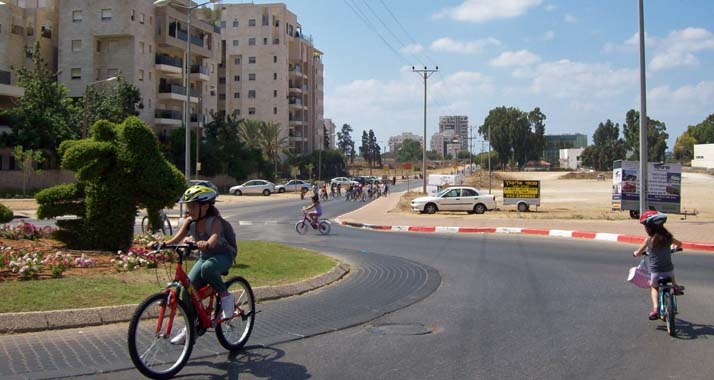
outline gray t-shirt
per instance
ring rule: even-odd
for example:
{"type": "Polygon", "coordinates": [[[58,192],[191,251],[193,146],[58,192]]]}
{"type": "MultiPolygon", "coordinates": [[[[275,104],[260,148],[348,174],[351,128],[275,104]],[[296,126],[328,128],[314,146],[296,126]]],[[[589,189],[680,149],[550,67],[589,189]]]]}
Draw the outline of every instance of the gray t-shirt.
{"type": "MultiPolygon", "coordinates": [[[[205,226],[205,231],[202,233],[199,232],[197,226],[197,221],[192,222],[190,226],[190,233],[194,241],[206,241],[211,237],[212,233],[211,233],[214,222],[219,222],[217,219],[211,216],[212,217],[206,217],[205,226]]],[[[201,258],[206,259],[213,256],[221,254],[233,254],[233,250],[225,238],[222,231],[219,235],[219,243],[214,248],[210,248],[204,251],[201,251],[201,258]]]]}
{"type": "Polygon", "coordinates": [[[671,251],[670,247],[664,247],[656,249],[653,248],[653,238],[649,237],[647,241],[647,250],[649,257],[649,266],[650,272],[655,273],[669,272],[675,270],[671,259],[671,251]]]}

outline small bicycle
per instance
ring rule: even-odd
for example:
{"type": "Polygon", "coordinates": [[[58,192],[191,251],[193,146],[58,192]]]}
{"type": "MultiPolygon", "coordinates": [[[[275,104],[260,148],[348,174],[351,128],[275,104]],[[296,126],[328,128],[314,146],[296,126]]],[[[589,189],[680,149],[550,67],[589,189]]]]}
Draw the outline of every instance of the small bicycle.
{"type": "Polygon", "coordinates": [[[302,220],[298,221],[295,225],[296,232],[301,235],[305,235],[308,231],[310,225],[313,229],[317,229],[321,235],[327,235],[331,230],[331,223],[326,220],[320,220],[318,219],[317,223],[312,223],[311,219],[308,216],[307,212],[303,212],[304,216],[302,220]]]}
{"type": "MultiPolygon", "coordinates": [[[[677,293],[672,283],[672,279],[669,277],[660,277],[657,279],[658,287],[658,306],[659,318],[665,322],[668,334],[673,337],[676,336],[676,324],[677,304],[676,297],[677,293]]],[[[672,249],[672,253],[682,251],[682,247],[676,249],[672,249]]]]}
{"type": "MultiPolygon", "coordinates": [[[[167,215],[165,210],[160,210],[161,225],[160,229],[164,235],[173,235],[173,229],[170,221],[167,215]]],[[[151,232],[151,224],[150,226],[148,215],[142,218],[141,229],[142,233],[151,232]]]]}
{"type": "Polygon", "coordinates": [[[169,379],[178,373],[188,360],[197,337],[204,334],[210,328],[214,328],[218,340],[222,346],[231,351],[236,351],[242,348],[249,338],[254,325],[255,313],[255,301],[251,286],[243,277],[235,276],[226,281],[227,290],[234,295],[235,303],[233,317],[225,319],[221,318],[220,298],[215,290],[209,285],[195,291],[183,269],[183,262],[197,246],[192,242],[181,245],[158,245],[155,249],[172,248],[178,255],[174,280],[163,290],[146,298],[136,309],[130,323],[128,333],[128,347],[131,359],[138,370],[146,376],[155,379],[169,379]],[[184,328],[186,336],[184,343],[172,343],[184,328]],[[181,293],[188,293],[192,308],[181,298],[181,293]]]}

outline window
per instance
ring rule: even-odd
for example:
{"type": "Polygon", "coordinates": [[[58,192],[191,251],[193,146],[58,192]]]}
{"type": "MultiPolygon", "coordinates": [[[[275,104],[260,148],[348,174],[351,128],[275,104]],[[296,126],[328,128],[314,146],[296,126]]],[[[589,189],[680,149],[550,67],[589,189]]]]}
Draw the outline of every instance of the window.
{"type": "Polygon", "coordinates": [[[235,29],[236,28],[239,26],[239,21],[235,19],[234,19],[232,23],[232,25],[235,29]]]}
{"type": "Polygon", "coordinates": [[[234,81],[240,81],[240,75],[235,75],[234,77],[234,81]]]}
{"type": "Polygon", "coordinates": [[[239,46],[239,40],[235,39],[237,40],[233,40],[232,43],[233,46],[239,46]]]}
{"type": "Polygon", "coordinates": [[[256,98],[256,90],[249,90],[248,97],[251,98],[256,98]]]}
{"type": "Polygon", "coordinates": [[[279,45],[280,43],[280,39],[278,38],[274,38],[273,43],[275,45],[279,45]]]}
{"type": "Polygon", "coordinates": [[[144,71],[143,69],[139,69],[138,72],[138,79],[139,81],[143,81],[144,79],[144,71]]]}
{"type": "Polygon", "coordinates": [[[268,45],[268,38],[266,37],[263,38],[263,43],[264,45],[268,45]]]}
{"type": "Polygon", "coordinates": [[[236,65],[240,65],[241,63],[241,59],[239,58],[235,58],[234,60],[234,64],[236,65]]]}
{"type": "Polygon", "coordinates": [[[262,25],[265,26],[269,25],[269,16],[267,15],[263,15],[262,18],[262,25]]]}
{"type": "Polygon", "coordinates": [[[139,44],[139,49],[140,53],[144,53],[145,47],[145,43],[142,41],[140,41],[139,44]]]}
{"type": "Polygon", "coordinates": [[[71,43],[71,47],[73,52],[81,51],[82,44],[82,40],[72,40],[71,43]]]}
{"type": "Polygon", "coordinates": [[[249,38],[249,40],[248,41],[250,46],[252,46],[256,45],[256,38],[249,38]]]}
{"type": "Polygon", "coordinates": [[[71,68],[71,79],[81,79],[81,68],[71,68]]]}
{"type": "Polygon", "coordinates": [[[153,72],[149,71],[149,76],[148,74],[149,80],[150,82],[152,79],[152,73],[153,72]]]}
{"type": "Polygon", "coordinates": [[[249,107],[248,112],[250,115],[254,115],[256,111],[255,108],[250,108],[249,107]]]}
{"type": "Polygon", "coordinates": [[[226,95],[224,94],[219,94],[219,100],[221,100],[225,101],[226,97],[226,95]]]}
{"type": "Polygon", "coordinates": [[[225,84],[226,82],[226,78],[224,77],[219,77],[219,84],[225,84]]]}
{"type": "Polygon", "coordinates": [[[152,53],[152,46],[153,45],[149,44],[149,51],[148,49],[149,53],[152,53]]]}
{"type": "Polygon", "coordinates": [[[145,22],[145,14],[143,13],[141,13],[139,19],[140,24],[144,24],[145,22]]]}
{"type": "Polygon", "coordinates": [[[150,25],[153,25],[153,16],[150,15],[149,20],[150,25]]]}
{"type": "Polygon", "coordinates": [[[277,114],[278,109],[276,108],[278,107],[274,107],[273,109],[273,113],[276,114],[277,114]]]}
{"type": "Polygon", "coordinates": [[[275,24],[274,25],[275,27],[279,27],[280,26],[280,22],[279,20],[275,20],[275,24]]]}
{"type": "Polygon", "coordinates": [[[211,74],[215,72],[215,64],[211,64],[210,71],[211,74]]]}
{"type": "Polygon", "coordinates": [[[234,111],[234,115],[239,116],[241,115],[241,111],[242,110],[238,109],[234,111]]]}
{"type": "Polygon", "coordinates": [[[256,62],[256,57],[252,56],[253,57],[249,57],[249,64],[255,64],[256,62]]]}
{"type": "Polygon", "coordinates": [[[274,73],[273,78],[275,80],[279,79],[278,78],[278,74],[276,73],[274,73]]]}
{"type": "Polygon", "coordinates": [[[101,9],[101,20],[103,21],[107,21],[112,19],[112,9],[110,8],[106,8],[108,9],[101,9]]]}
{"type": "Polygon", "coordinates": [[[254,19],[249,19],[249,26],[253,27],[256,26],[256,20],[254,19]]]}
{"type": "Polygon", "coordinates": [[[249,81],[255,81],[256,79],[256,74],[254,73],[249,73],[249,81]]]}
{"type": "Polygon", "coordinates": [[[240,92],[235,92],[234,95],[234,99],[239,99],[240,97],[240,92]]]}
{"type": "Polygon", "coordinates": [[[274,98],[277,98],[278,91],[276,90],[274,90],[273,93],[274,98]]]}
{"type": "Polygon", "coordinates": [[[99,41],[97,41],[96,50],[97,52],[101,52],[102,46],[102,41],[97,40],[99,41]]]}
{"type": "Polygon", "coordinates": [[[273,63],[277,63],[277,56],[273,56],[273,63]]]}
{"type": "Polygon", "coordinates": [[[132,9],[130,16],[131,21],[134,21],[135,19],[135,11],[136,10],[132,9]]]}
{"type": "Polygon", "coordinates": [[[80,10],[73,10],[72,13],[72,21],[75,22],[81,22],[82,20],[82,11],[80,10]]]}
{"type": "Polygon", "coordinates": [[[226,21],[221,21],[220,23],[220,27],[224,29],[226,28],[226,23],[227,25],[226,21]]]}

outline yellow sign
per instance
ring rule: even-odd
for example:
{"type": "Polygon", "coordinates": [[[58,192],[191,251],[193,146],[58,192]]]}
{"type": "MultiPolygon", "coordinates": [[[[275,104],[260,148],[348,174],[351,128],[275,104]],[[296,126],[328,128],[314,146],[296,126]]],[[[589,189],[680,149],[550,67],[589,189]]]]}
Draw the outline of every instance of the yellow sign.
{"type": "Polygon", "coordinates": [[[503,185],[503,198],[540,198],[540,181],[512,180],[504,180],[503,185]]]}

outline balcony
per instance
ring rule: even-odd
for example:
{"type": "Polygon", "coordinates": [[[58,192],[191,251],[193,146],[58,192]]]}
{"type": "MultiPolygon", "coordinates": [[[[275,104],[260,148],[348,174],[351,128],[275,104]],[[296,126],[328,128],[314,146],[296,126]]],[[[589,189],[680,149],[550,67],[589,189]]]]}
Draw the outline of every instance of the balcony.
{"type": "Polygon", "coordinates": [[[294,109],[301,109],[306,108],[303,104],[302,99],[296,99],[294,98],[289,100],[289,108],[294,109]]]}
{"type": "Polygon", "coordinates": [[[190,115],[191,124],[195,126],[196,123],[199,123],[201,125],[205,125],[206,123],[206,117],[204,114],[200,114],[194,113],[190,115]]]}
{"type": "MultiPolygon", "coordinates": [[[[182,41],[187,41],[188,37],[188,32],[179,28],[176,28],[175,24],[171,24],[169,27],[169,36],[176,38],[182,41]]],[[[200,47],[204,47],[204,38],[201,36],[191,35],[190,42],[195,45],[200,47]]]]}
{"type": "Polygon", "coordinates": [[[190,79],[195,80],[208,81],[209,79],[209,71],[207,67],[202,65],[192,65],[191,68],[191,72],[190,79]]]}
{"type": "MultiPolygon", "coordinates": [[[[163,100],[170,101],[168,100],[185,101],[186,99],[186,88],[182,86],[173,84],[161,84],[159,87],[159,92],[158,99],[163,100]]],[[[198,98],[201,94],[196,90],[192,89],[190,92],[190,103],[198,103],[198,98]]]]}
{"type": "Polygon", "coordinates": [[[11,29],[11,33],[13,34],[20,35],[24,35],[25,31],[23,27],[18,25],[12,25],[11,29]]]}
{"type": "Polygon", "coordinates": [[[183,70],[183,60],[180,58],[174,57],[167,55],[156,55],[155,64],[156,62],[156,70],[160,72],[164,72],[166,76],[171,77],[180,78],[183,70]]]}
{"type": "Polygon", "coordinates": [[[300,85],[292,82],[291,80],[289,83],[289,91],[291,92],[302,93],[302,89],[300,85]]]}
{"type": "Polygon", "coordinates": [[[10,85],[11,83],[11,72],[7,71],[0,70],[0,84],[10,85]]]}
{"type": "Polygon", "coordinates": [[[11,72],[5,71],[0,70],[0,96],[18,97],[22,97],[24,94],[24,88],[15,85],[11,85],[11,72]]]}
{"type": "Polygon", "coordinates": [[[156,109],[155,112],[155,120],[154,120],[157,125],[167,125],[178,126],[182,125],[182,111],[160,109],[156,109]]]}

